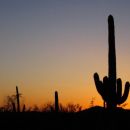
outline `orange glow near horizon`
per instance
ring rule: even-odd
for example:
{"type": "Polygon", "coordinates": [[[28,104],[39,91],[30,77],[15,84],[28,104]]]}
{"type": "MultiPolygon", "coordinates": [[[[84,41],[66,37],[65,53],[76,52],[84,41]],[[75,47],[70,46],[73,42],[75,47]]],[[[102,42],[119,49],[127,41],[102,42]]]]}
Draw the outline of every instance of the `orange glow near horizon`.
{"type": "MultiPolygon", "coordinates": [[[[99,74],[101,81],[103,77],[107,75],[107,67],[108,69],[107,60],[107,47],[105,50],[103,55],[99,52],[101,48],[96,48],[97,52],[94,54],[90,52],[88,56],[84,51],[83,53],[84,57],[80,58],[82,56],[75,56],[73,57],[73,61],[71,61],[71,58],[65,59],[64,58],[63,65],[61,61],[59,66],[58,63],[53,63],[54,65],[49,66],[49,70],[45,70],[42,66],[45,64],[43,62],[39,68],[35,68],[34,66],[29,68],[29,66],[25,68],[23,67],[17,69],[20,69],[16,71],[12,70],[6,70],[8,71],[1,70],[0,82],[0,86],[4,86],[0,88],[1,95],[0,93],[0,103],[3,104],[3,101],[6,96],[10,95],[15,94],[15,88],[16,84],[19,88],[19,90],[23,95],[22,102],[23,102],[29,106],[31,106],[35,104],[39,105],[43,105],[45,103],[50,102],[54,102],[54,92],[57,90],[59,94],[59,101],[64,105],[68,103],[80,104],[84,108],[88,108],[93,97],[94,99],[95,97],[94,104],[95,105],[103,106],[103,101],[101,97],[98,93],[95,86],[94,82],[93,75],[96,71],[99,74]],[[77,57],[78,57],[78,63],[77,61],[77,57]],[[40,70],[43,69],[43,71],[40,70]],[[90,61],[88,62],[85,61],[90,61]]],[[[117,78],[122,78],[123,88],[124,91],[124,86],[126,81],[129,81],[130,77],[130,72],[129,68],[130,62],[128,61],[128,57],[124,58],[123,59],[124,56],[119,54],[119,50],[117,48],[117,78]]],[[[129,104],[125,107],[130,109],[130,97],[128,97],[127,101],[124,103],[128,103],[129,104]]]]}
{"type": "MultiPolygon", "coordinates": [[[[48,86],[49,89],[45,88],[47,89],[42,88],[43,86],[39,84],[36,90],[34,84],[34,82],[30,84],[30,83],[26,86],[25,84],[21,83],[19,86],[19,90],[22,94],[21,102],[22,104],[24,103],[28,106],[35,106],[33,105],[43,106],[45,103],[52,102],[53,104],[54,100],[54,91],[57,90],[59,95],[59,102],[64,105],[65,105],[68,103],[79,104],[81,105],[83,109],[90,107],[90,103],[93,97],[94,99],[94,106],[98,105],[99,106],[103,106],[103,101],[101,97],[97,91],[93,80],[93,77],[87,79],[89,80],[83,78],[79,80],[77,78],[74,83],[74,79],[69,79],[69,81],[68,82],[62,81],[60,85],[60,80],[58,85],[58,81],[52,83],[53,87],[51,87],[48,86]],[[30,86],[32,87],[27,87],[30,86]],[[34,87],[34,91],[33,89],[34,87]],[[88,82],[89,81],[91,82],[88,82]]],[[[13,90],[9,90],[7,94],[6,92],[6,95],[1,96],[1,104],[3,104],[3,100],[5,96],[13,94],[15,94],[15,87],[14,85],[13,90]]],[[[130,107],[130,103],[129,105],[130,99],[130,97],[128,97],[127,101],[124,103],[128,103],[127,104],[125,108],[129,109],[130,107]]],[[[123,79],[125,78],[123,77],[122,76],[123,88],[125,83],[123,79]]],[[[103,76],[101,74],[101,80],[103,76]]],[[[47,84],[49,85],[51,86],[51,84],[47,84]]],[[[100,73],[99,74],[100,76],[100,73]]]]}
{"type": "MultiPolygon", "coordinates": [[[[0,88],[0,92],[2,92],[0,95],[0,103],[3,104],[3,101],[6,96],[13,94],[15,94],[15,86],[18,85],[19,89],[19,90],[23,95],[22,102],[23,102],[29,106],[38,105],[42,105],[45,103],[50,102],[54,102],[54,92],[57,90],[59,94],[59,102],[63,104],[64,105],[68,103],[80,104],[84,108],[88,108],[93,97],[94,99],[95,97],[94,104],[95,105],[103,106],[103,101],[101,97],[98,93],[95,86],[94,82],[93,75],[96,71],[99,74],[101,81],[103,77],[107,75],[107,48],[104,55],[98,54],[98,47],[97,49],[97,53],[91,55],[91,62],[84,62],[85,60],[89,61],[90,57],[86,55],[80,59],[78,60],[81,62],[77,62],[77,57],[73,57],[73,61],[68,61],[68,63],[65,63],[58,66],[58,68],[55,66],[50,67],[51,70],[40,71],[42,70],[40,69],[27,68],[28,70],[25,69],[24,71],[20,70],[16,72],[15,71],[12,73],[12,71],[7,72],[2,71],[0,72],[4,74],[0,76],[0,86],[5,86],[0,88]],[[11,78],[10,72],[14,75],[11,78]]],[[[118,48],[117,51],[117,77],[122,79],[123,87],[123,91],[124,89],[124,85],[127,80],[129,81],[130,77],[130,70],[128,69],[127,69],[130,64],[127,60],[127,58],[122,58],[118,53],[118,48]],[[126,64],[121,64],[123,63],[128,63],[126,64]]],[[[128,103],[129,104],[125,107],[130,109],[130,97],[128,97],[127,101],[124,103],[128,103]]]]}

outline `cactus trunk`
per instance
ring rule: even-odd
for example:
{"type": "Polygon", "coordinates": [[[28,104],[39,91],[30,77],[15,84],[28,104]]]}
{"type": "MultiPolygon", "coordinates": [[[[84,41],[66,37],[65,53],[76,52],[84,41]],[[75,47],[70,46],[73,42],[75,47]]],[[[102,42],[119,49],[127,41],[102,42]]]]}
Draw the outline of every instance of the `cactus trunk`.
{"type": "Polygon", "coordinates": [[[19,97],[20,93],[19,95],[18,87],[16,85],[16,93],[17,105],[17,112],[20,112],[20,101],[19,97]]]}
{"type": "MultiPolygon", "coordinates": [[[[109,47],[108,52],[108,77],[111,83],[111,86],[112,92],[116,92],[116,56],[115,41],[115,35],[114,24],[114,20],[112,16],[110,15],[108,18],[108,46],[109,44],[108,49],[109,47]]],[[[107,103],[107,107],[116,107],[116,103],[113,99],[113,102],[109,102],[107,103]]],[[[114,95],[116,95],[116,93],[111,93],[111,95],[114,99],[114,95]]]]}
{"type": "Polygon", "coordinates": [[[58,93],[59,92],[55,91],[55,112],[58,112],[59,110],[59,104],[58,97],[58,93]]]}
{"type": "Polygon", "coordinates": [[[110,15],[108,18],[108,42],[109,46],[108,55],[108,68],[109,66],[108,71],[108,75],[111,80],[112,82],[113,80],[113,84],[116,89],[116,56],[115,41],[115,37],[114,22],[113,17],[110,15]]]}

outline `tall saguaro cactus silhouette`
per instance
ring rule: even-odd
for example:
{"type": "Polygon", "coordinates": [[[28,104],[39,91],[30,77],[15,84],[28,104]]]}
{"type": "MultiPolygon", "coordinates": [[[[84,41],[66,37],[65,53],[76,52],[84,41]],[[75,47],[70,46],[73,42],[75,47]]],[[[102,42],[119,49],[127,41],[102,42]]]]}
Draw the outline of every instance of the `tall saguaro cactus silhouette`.
{"type": "Polygon", "coordinates": [[[16,87],[16,93],[17,105],[17,112],[20,112],[20,96],[17,85],[16,87]]]}
{"type": "Polygon", "coordinates": [[[58,93],[59,92],[55,91],[55,112],[58,112],[59,110],[59,104],[58,97],[58,93]]]}
{"type": "Polygon", "coordinates": [[[108,18],[108,43],[109,47],[108,54],[108,78],[106,75],[103,79],[103,81],[100,80],[99,77],[98,73],[95,73],[94,75],[94,79],[96,87],[97,90],[102,97],[105,102],[106,102],[107,108],[114,109],[112,108],[116,108],[116,106],[121,104],[126,101],[127,97],[128,97],[130,84],[129,82],[126,82],[125,85],[124,93],[122,96],[122,81],[119,77],[119,79],[116,78],[116,57],[115,40],[115,35],[114,24],[114,20],[112,15],[109,15],[108,18]]]}

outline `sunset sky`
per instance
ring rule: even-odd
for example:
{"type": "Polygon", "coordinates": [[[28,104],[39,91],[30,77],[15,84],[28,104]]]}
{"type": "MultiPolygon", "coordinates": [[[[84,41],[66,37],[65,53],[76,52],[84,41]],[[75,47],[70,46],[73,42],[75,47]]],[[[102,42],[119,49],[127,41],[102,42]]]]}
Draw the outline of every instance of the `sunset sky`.
{"type": "MultiPolygon", "coordinates": [[[[84,107],[88,107],[92,98],[95,98],[94,105],[101,105],[102,107],[103,102],[100,96],[96,90],[93,78],[93,73],[98,72],[101,78],[108,74],[108,27],[107,18],[109,14],[113,14],[115,22],[117,65],[117,77],[122,78],[124,87],[125,82],[130,79],[130,0],[0,0],[0,104],[2,104],[7,95],[15,94],[15,90],[16,84],[19,88],[19,90],[23,95],[23,102],[30,105],[36,104],[41,105],[49,101],[54,101],[54,92],[56,89],[59,93],[59,99],[62,104],[65,104],[70,102],[74,103],[78,103],[84,107]]],[[[127,108],[130,108],[130,94],[126,102],[128,103],[127,108]]]]}

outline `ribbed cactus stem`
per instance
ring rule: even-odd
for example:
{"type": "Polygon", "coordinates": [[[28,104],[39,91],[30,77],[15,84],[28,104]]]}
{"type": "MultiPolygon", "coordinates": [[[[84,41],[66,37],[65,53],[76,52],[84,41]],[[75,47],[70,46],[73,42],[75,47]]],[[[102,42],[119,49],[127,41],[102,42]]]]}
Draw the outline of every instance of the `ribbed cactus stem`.
{"type": "MultiPolygon", "coordinates": [[[[115,93],[111,93],[111,97],[116,98],[115,96],[116,94],[116,55],[115,42],[115,31],[114,24],[114,20],[112,15],[109,15],[108,20],[108,75],[109,81],[111,84],[111,91],[114,92],[115,92],[115,93]]],[[[116,103],[113,99],[113,102],[107,103],[108,107],[115,107],[116,105],[116,103]]]]}
{"type": "Polygon", "coordinates": [[[19,97],[20,93],[19,95],[18,87],[16,85],[16,93],[17,105],[17,112],[20,112],[20,101],[19,97]]]}
{"type": "Polygon", "coordinates": [[[58,93],[59,92],[55,91],[55,112],[58,112],[59,110],[59,104],[58,97],[58,93]]]}
{"type": "Polygon", "coordinates": [[[108,20],[108,42],[109,46],[108,53],[108,76],[112,83],[113,89],[116,89],[116,56],[115,41],[115,35],[114,24],[114,20],[112,15],[109,15],[108,20]]]}

